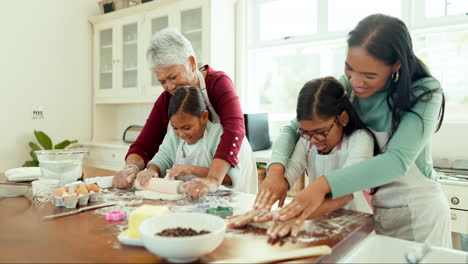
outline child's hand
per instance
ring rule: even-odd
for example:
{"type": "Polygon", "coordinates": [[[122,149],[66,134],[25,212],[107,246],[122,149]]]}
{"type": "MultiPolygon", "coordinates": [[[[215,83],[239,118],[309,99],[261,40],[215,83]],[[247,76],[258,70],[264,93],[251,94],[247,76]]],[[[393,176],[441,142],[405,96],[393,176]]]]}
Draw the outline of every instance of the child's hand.
{"type": "Polygon", "coordinates": [[[146,170],[140,171],[137,175],[137,179],[140,185],[143,187],[147,186],[147,185],[149,181],[152,177],[159,177],[158,173],[156,171],[148,169],[144,169],[146,170]]]}
{"type": "Polygon", "coordinates": [[[286,221],[293,218],[297,217],[296,225],[300,225],[321,206],[325,199],[326,194],[330,192],[330,188],[328,182],[324,176],[321,176],[308,185],[308,186],[298,193],[295,197],[290,203],[280,210],[277,220],[282,221],[286,221]]]}
{"type": "MultiPolygon", "coordinates": [[[[254,203],[254,208],[262,208],[270,210],[274,203],[279,200],[279,204],[278,207],[282,207],[287,194],[289,188],[289,184],[281,171],[285,170],[278,170],[274,168],[277,164],[270,165],[269,173],[260,186],[256,199],[254,203]]],[[[282,167],[282,165],[278,165],[282,167]]]]}
{"type": "Polygon", "coordinates": [[[302,223],[298,225],[296,222],[297,222],[298,218],[296,217],[297,218],[292,218],[286,221],[280,222],[282,221],[273,221],[273,223],[271,227],[267,230],[267,234],[271,239],[275,239],[280,237],[284,237],[288,235],[289,233],[292,237],[296,237],[300,229],[301,229],[302,223]]]}
{"type": "Polygon", "coordinates": [[[192,166],[186,165],[176,165],[169,169],[165,172],[169,175],[169,179],[174,181],[175,177],[180,176],[192,175],[192,166]]]}
{"type": "Polygon", "coordinates": [[[273,213],[266,209],[253,209],[243,214],[231,216],[226,218],[227,220],[227,225],[230,227],[239,227],[243,226],[252,222],[265,222],[269,221],[273,219],[273,213]]]}

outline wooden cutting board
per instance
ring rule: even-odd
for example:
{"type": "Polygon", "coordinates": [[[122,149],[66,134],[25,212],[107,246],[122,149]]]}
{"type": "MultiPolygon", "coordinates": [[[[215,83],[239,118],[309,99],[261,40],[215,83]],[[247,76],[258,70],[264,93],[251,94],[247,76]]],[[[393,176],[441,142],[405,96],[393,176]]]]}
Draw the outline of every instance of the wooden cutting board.
{"type": "MultiPolygon", "coordinates": [[[[358,242],[363,239],[374,230],[374,221],[372,215],[343,209],[339,209],[335,211],[307,222],[305,230],[300,233],[297,239],[287,238],[270,242],[266,234],[266,230],[250,226],[238,229],[228,229],[223,242],[216,250],[202,258],[202,262],[226,261],[231,259],[242,260],[255,260],[261,262],[269,262],[265,257],[272,257],[310,247],[327,246],[332,249],[331,254],[322,256],[319,255],[300,259],[301,262],[335,262],[345,254],[358,242]]],[[[234,203],[238,202],[234,193],[231,198],[234,203]]]]}

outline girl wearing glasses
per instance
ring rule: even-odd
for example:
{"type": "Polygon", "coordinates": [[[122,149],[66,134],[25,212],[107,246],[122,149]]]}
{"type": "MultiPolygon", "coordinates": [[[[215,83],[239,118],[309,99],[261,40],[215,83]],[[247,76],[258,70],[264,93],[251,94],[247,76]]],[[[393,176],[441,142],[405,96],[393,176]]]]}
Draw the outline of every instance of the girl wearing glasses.
{"type": "MultiPolygon", "coordinates": [[[[357,191],[380,186],[372,198],[376,226],[375,233],[402,239],[426,243],[436,246],[451,247],[450,218],[450,209],[440,185],[435,181],[437,175],[433,168],[431,153],[432,134],[441,127],[444,111],[444,95],[439,82],[433,78],[423,62],[417,58],[413,51],[411,37],[406,25],[400,19],[376,13],[365,18],[348,35],[348,47],[345,62],[345,75],[339,79],[350,95],[354,108],[363,122],[374,131],[383,153],[379,155],[345,168],[321,175],[296,196],[293,201],[281,210],[278,217],[278,221],[288,221],[296,218],[296,226],[312,215],[316,215],[321,207],[328,198],[339,199],[357,191]]],[[[298,139],[296,131],[300,125],[294,120],[289,126],[285,128],[275,144],[267,178],[262,184],[254,206],[258,208],[268,208],[285,194],[284,190],[271,184],[273,179],[283,177],[285,167],[298,139]]]]}
{"type": "MultiPolygon", "coordinates": [[[[367,159],[379,153],[378,145],[375,137],[359,118],[349,100],[341,83],[332,76],[308,81],[299,93],[296,114],[299,125],[297,132],[300,137],[295,147],[293,154],[288,162],[282,183],[292,188],[299,175],[307,168],[309,182],[319,177],[333,171],[367,159]]],[[[332,211],[341,207],[367,213],[373,212],[361,190],[334,200],[328,199],[320,210],[320,214],[332,211]]]]}
{"type": "MultiPolygon", "coordinates": [[[[274,185],[285,189],[286,191],[293,185],[306,168],[308,175],[308,180],[311,182],[320,176],[370,158],[380,152],[375,136],[360,120],[349,99],[342,84],[336,79],[332,77],[326,77],[309,81],[304,85],[299,94],[296,111],[296,117],[299,123],[297,134],[301,137],[296,144],[294,151],[287,165],[284,177],[274,179],[274,185]]],[[[368,213],[372,213],[372,209],[366,199],[363,191],[358,191],[333,200],[328,198],[316,212],[310,218],[329,212],[342,207],[346,209],[368,213]]],[[[273,214],[263,214],[261,218],[255,210],[245,214],[229,218],[229,225],[233,227],[242,226],[257,217],[255,221],[262,222],[271,220],[273,214]]],[[[287,233],[278,233],[278,236],[283,236],[290,232],[286,229],[287,233]]],[[[274,226],[267,232],[271,232],[278,226],[274,226]]],[[[280,203],[284,202],[285,196],[283,196],[280,203]]],[[[275,233],[271,238],[277,238],[275,233]]]]}

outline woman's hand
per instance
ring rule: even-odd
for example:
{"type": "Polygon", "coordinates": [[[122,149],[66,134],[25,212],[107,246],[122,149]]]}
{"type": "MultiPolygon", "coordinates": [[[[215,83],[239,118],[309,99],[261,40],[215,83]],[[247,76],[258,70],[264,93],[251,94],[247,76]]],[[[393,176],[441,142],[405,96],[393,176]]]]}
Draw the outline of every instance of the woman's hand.
{"type": "Polygon", "coordinates": [[[137,179],[140,185],[140,186],[144,187],[148,185],[150,179],[154,177],[159,177],[159,174],[154,170],[148,169],[144,169],[146,170],[140,171],[137,175],[137,179]]]}
{"type": "Polygon", "coordinates": [[[180,176],[193,175],[192,168],[192,166],[186,165],[176,165],[169,169],[165,172],[169,175],[169,179],[174,181],[175,177],[180,176]]]}
{"type": "Polygon", "coordinates": [[[230,227],[234,227],[234,228],[243,226],[252,222],[265,222],[269,221],[273,219],[273,213],[266,209],[253,209],[243,214],[231,216],[226,218],[227,220],[227,225],[230,227]]]}
{"type": "Polygon", "coordinates": [[[330,192],[330,188],[328,182],[323,175],[315,180],[304,189],[298,193],[294,199],[290,203],[280,210],[278,217],[278,221],[287,221],[293,218],[297,217],[295,224],[299,226],[312,214],[321,206],[325,198],[326,194],[330,192]]]}
{"type": "Polygon", "coordinates": [[[280,164],[272,164],[269,168],[267,176],[264,180],[260,186],[256,199],[254,203],[254,208],[261,209],[261,208],[265,209],[270,210],[274,203],[279,200],[278,206],[281,207],[283,206],[289,187],[289,183],[284,176],[284,166],[280,164]]]}
{"type": "Polygon", "coordinates": [[[193,200],[197,200],[199,199],[208,193],[212,193],[217,191],[218,185],[218,181],[213,178],[207,177],[205,178],[196,178],[184,183],[182,186],[182,189],[186,190],[187,196],[191,198],[193,200]]]}
{"type": "Polygon", "coordinates": [[[298,219],[296,218],[292,218],[284,222],[278,221],[273,221],[273,225],[267,230],[267,234],[271,239],[275,239],[280,237],[284,237],[288,235],[289,233],[292,237],[296,237],[301,228],[302,224],[302,223],[298,225],[297,223],[296,223],[298,219]]]}
{"type": "Polygon", "coordinates": [[[112,183],[113,187],[119,189],[127,189],[132,187],[138,171],[135,167],[128,167],[124,169],[120,171],[119,171],[114,175],[112,183]]]}

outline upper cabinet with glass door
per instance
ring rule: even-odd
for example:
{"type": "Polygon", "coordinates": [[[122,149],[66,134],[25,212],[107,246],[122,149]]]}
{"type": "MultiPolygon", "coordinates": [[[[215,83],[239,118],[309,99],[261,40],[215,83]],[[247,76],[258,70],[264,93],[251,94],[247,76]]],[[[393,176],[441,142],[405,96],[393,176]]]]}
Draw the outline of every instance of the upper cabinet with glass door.
{"type": "MultiPolygon", "coordinates": [[[[202,21],[203,5],[205,1],[179,1],[178,7],[167,9],[163,8],[154,10],[147,15],[145,21],[151,21],[146,31],[150,34],[149,40],[159,31],[168,27],[175,28],[180,32],[188,39],[192,46],[199,66],[203,66],[203,32],[204,30],[202,21]]],[[[151,80],[149,84],[148,93],[150,95],[159,95],[163,90],[154,72],[150,71],[147,75],[151,76],[147,79],[151,80]]]]}
{"type": "Polygon", "coordinates": [[[154,72],[150,69],[146,60],[146,51],[151,40],[153,36],[161,30],[169,27],[170,12],[165,9],[156,9],[148,14],[145,19],[148,23],[146,23],[145,32],[146,37],[147,36],[145,44],[146,45],[143,49],[145,53],[144,58],[143,57],[145,67],[143,67],[146,78],[145,90],[145,94],[149,96],[158,96],[163,90],[154,72]]]}
{"type": "Polygon", "coordinates": [[[135,23],[123,24],[122,27],[122,59],[121,66],[122,74],[121,78],[122,84],[122,88],[126,90],[129,89],[136,89],[138,86],[138,62],[139,58],[138,54],[139,49],[138,44],[138,24],[134,22],[135,23]]]}
{"type": "Polygon", "coordinates": [[[94,58],[95,72],[95,95],[97,99],[104,98],[130,96],[138,96],[139,82],[140,78],[139,74],[140,68],[139,66],[141,45],[139,40],[140,26],[139,18],[132,18],[123,19],[117,23],[108,23],[101,25],[96,25],[94,42],[96,54],[94,58]]]}
{"type": "Polygon", "coordinates": [[[113,89],[113,83],[114,85],[113,77],[114,67],[113,36],[113,28],[104,26],[96,30],[97,34],[99,40],[97,46],[99,48],[95,49],[99,54],[94,58],[98,60],[97,66],[98,64],[97,84],[97,88],[99,91],[113,89]]]}
{"type": "Polygon", "coordinates": [[[203,34],[202,13],[202,7],[197,7],[195,8],[181,11],[180,15],[181,23],[181,27],[180,32],[189,40],[192,45],[196,57],[198,61],[198,66],[202,66],[204,60],[203,55],[202,49],[203,45],[203,37],[202,39],[203,34]]]}

